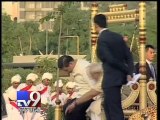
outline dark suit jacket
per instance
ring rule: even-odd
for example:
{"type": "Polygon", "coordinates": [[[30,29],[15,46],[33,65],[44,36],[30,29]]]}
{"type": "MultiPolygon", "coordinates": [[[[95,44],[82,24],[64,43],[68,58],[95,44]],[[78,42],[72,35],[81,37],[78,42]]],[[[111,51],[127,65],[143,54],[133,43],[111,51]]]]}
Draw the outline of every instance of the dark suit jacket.
{"type": "MultiPolygon", "coordinates": [[[[151,77],[154,78],[151,71],[148,63],[146,61],[146,71],[147,83],[151,77]]],[[[134,71],[135,74],[138,74],[139,72],[139,64],[138,62],[135,66],[134,71]]],[[[155,69],[154,68],[154,70],[155,70],[155,69]]]]}
{"type": "Polygon", "coordinates": [[[97,42],[97,57],[102,61],[103,65],[104,73],[102,85],[102,88],[105,88],[113,86],[117,86],[122,85],[127,83],[126,75],[133,75],[133,71],[134,67],[133,59],[132,55],[123,39],[123,38],[121,35],[114,32],[112,32],[108,30],[104,30],[100,35],[97,42]]]}

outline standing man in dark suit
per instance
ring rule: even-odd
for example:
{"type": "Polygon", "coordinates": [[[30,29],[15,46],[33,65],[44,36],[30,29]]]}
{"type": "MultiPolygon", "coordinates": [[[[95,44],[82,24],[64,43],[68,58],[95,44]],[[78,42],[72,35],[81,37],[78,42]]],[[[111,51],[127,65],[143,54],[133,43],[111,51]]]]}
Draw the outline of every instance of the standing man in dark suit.
{"type": "MultiPolygon", "coordinates": [[[[156,80],[157,78],[156,70],[154,64],[153,66],[153,61],[155,57],[155,50],[154,46],[150,45],[146,45],[145,47],[146,53],[146,69],[147,83],[149,80],[150,79],[156,80]]],[[[139,73],[139,64],[138,62],[135,66],[135,68],[134,73],[137,74],[139,73]]]]}
{"type": "Polygon", "coordinates": [[[132,56],[128,48],[121,35],[111,31],[106,28],[107,26],[106,18],[103,14],[99,14],[94,17],[94,21],[96,30],[99,34],[99,35],[97,43],[97,57],[102,61],[103,65],[104,74],[102,84],[102,88],[104,92],[104,106],[105,114],[107,118],[107,120],[124,120],[124,116],[121,104],[121,89],[122,85],[127,83],[127,80],[132,80],[132,76],[134,67],[133,60],[132,56]]]}

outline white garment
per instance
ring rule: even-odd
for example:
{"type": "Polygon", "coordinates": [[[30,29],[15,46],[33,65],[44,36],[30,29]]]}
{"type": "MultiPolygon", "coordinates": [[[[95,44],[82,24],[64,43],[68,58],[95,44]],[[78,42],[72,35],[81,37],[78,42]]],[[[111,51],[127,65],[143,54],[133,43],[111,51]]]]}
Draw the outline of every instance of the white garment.
{"type": "Polygon", "coordinates": [[[77,93],[77,98],[81,97],[83,95],[90,90],[94,83],[92,80],[90,80],[89,76],[87,74],[86,69],[87,71],[87,66],[91,64],[87,61],[85,60],[77,60],[77,62],[71,74],[71,77],[73,77],[73,79],[76,85],[75,85],[77,93]]]}
{"type": "Polygon", "coordinates": [[[8,117],[6,116],[1,118],[3,119],[1,120],[8,120],[8,117]]]}
{"type": "MultiPolygon", "coordinates": [[[[28,111],[24,113],[24,120],[31,120],[33,113],[33,112],[28,111]]],[[[21,83],[18,87],[17,89],[20,90],[26,87],[28,85],[25,83],[21,83]]],[[[36,86],[32,85],[32,87],[28,90],[26,91],[37,91],[37,90],[36,86]]],[[[38,113],[35,113],[37,114],[34,116],[35,118],[38,113]]],[[[39,119],[34,119],[33,117],[33,120],[37,120],[39,119]]]]}
{"type": "MultiPolygon", "coordinates": [[[[28,85],[25,83],[21,83],[18,87],[17,89],[18,91],[26,87],[28,85]]],[[[32,87],[27,91],[37,91],[37,90],[36,86],[32,85],[32,87]]]]}
{"type": "Polygon", "coordinates": [[[101,105],[102,101],[102,97],[101,99],[100,94],[97,99],[96,97],[96,100],[92,102],[86,111],[86,113],[90,116],[91,120],[103,120],[101,119],[102,115],[102,107],[101,105]]]}
{"type": "Polygon", "coordinates": [[[102,120],[102,115],[101,114],[99,115],[95,114],[91,112],[87,114],[89,115],[91,120],[102,120]]]}
{"type": "Polygon", "coordinates": [[[153,79],[156,80],[156,72],[152,62],[146,59],[146,61],[148,64],[151,72],[153,76],[153,79]]]}
{"type": "MultiPolygon", "coordinates": [[[[61,101],[60,105],[64,105],[65,103],[65,101],[67,97],[65,93],[61,93],[60,95],[59,93],[59,100],[61,101]]],[[[56,102],[56,96],[52,101],[52,97],[57,94],[55,93],[57,92],[53,92],[51,95],[51,102],[52,106],[56,106],[55,100],[56,102]]]]}
{"type": "MultiPolygon", "coordinates": [[[[51,102],[51,87],[49,86],[46,87],[48,87],[46,91],[42,94],[41,95],[41,103],[46,104],[46,103],[50,104],[51,102]],[[47,101],[45,102],[42,101],[47,101]]],[[[39,91],[43,90],[46,86],[42,84],[41,82],[40,84],[39,84],[36,86],[38,91],[39,91]]]]}
{"type": "Polygon", "coordinates": [[[44,117],[39,113],[35,113],[34,117],[32,118],[33,113],[32,113],[28,111],[24,114],[24,120],[44,120],[44,117]]]}
{"type": "Polygon", "coordinates": [[[94,82],[96,83],[92,86],[92,90],[93,89],[97,91],[101,92],[101,94],[98,95],[93,98],[95,101],[92,102],[86,111],[86,112],[88,115],[89,117],[90,115],[91,120],[102,120],[102,105],[101,107],[102,100],[102,92],[103,92],[101,87],[102,81],[102,77],[101,76],[100,80],[94,82]]]}
{"type": "MultiPolygon", "coordinates": [[[[50,104],[51,102],[51,95],[50,97],[51,93],[51,87],[49,86],[46,87],[48,87],[46,91],[46,93],[45,91],[42,95],[41,93],[41,103],[44,104],[46,103],[50,104]],[[47,101],[45,102],[42,101],[47,101]]],[[[40,113],[36,113],[35,117],[34,115],[34,120],[45,120],[44,116],[40,113]]],[[[36,86],[37,90],[38,91],[39,91],[43,90],[46,86],[44,85],[42,83],[36,86]]]]}
{"type": "Polygon", "coordinates": [[[33,120],[45,120],[44,115],[43,117],[40,113],[36,113],[36,115],[35,115],[33,120]]]}
{"type": "MultiPolygon", "coordinates": [[[[23,118],[20,114],[19,110],[13,106],[9,103],[6,104],[7,115],[8,115],[7,119],[10,120],[23,120],[23,118]]],[[[15,103],[17,104],[16,101],[15,103]]]]}
{"type": "Polygon", "coordinates": [[[17,89],[13,88],[13,86],[10,86],[3,94],[4,99],[6,104],[9,103],[10,103],[8,96],[8,93],[11,91],[15,91],[16,93],[17,89]]]}
{"type": "MultiPolygon", "coordinates": [[[[10,103],[9,97],[9,93],[12,92],[14,93],[14,91],[16,95],[17,89],[13,88],[13,86],[10,86],[5,92],[4,94],[3,92],[4,99],[6,104],[7,118],[4,119],[9,120],[23,120],[22,116],[20,114],[19,110],[12,105],[10,103]]],[[[14,102],[16,104],[18,103],[13,101],[11,102],[14,102]]],[[[10,99],[12,99],[11,97],[10,99]]]]}
{"type": "MultiPolygon", "coordinates": [[[[76,86],[75,86],[78,91],[77,92],[77,98],[81,97],[82,96],[86,93],[92,89],[94,89],[98,91],[102,92],[101,85],[102,79],[101,77],[99,81],[95,81],[90,78],[87,73],[88,73],[87,68],[91,63],[87,62],[89,61],[81,60],[77,60],[77,62],[74,68],[72,74],[71,72],[71,76],[73,76],[74,81],[76,84],[76,86]]],[[[87,112],[93,120],[101,120],[101,112],[102,114],[101,107],[101,97],[98,97],[100,98],[93,102],[92,102],[88,109],[87,108],[87,112]],[[95,119],[92,118],[97,118],[95,119]]]]}
{"type": "Polygon", "coordinates": [[[5,93],[3,93],[4,100],[6,104],[9,103],[9,99],[7,94],[5,93]]]}

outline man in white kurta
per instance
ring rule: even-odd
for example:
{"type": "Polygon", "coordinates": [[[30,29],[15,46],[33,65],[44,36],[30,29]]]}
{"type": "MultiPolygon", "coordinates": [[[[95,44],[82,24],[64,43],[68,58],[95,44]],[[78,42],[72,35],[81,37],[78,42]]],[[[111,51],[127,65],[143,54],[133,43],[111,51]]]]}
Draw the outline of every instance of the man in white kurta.
{"type": "Polygon", "coordinates": [[[59,104],[63,106],[67,97],[66,95],[63,91],[63,85],[62,80],[59,80],[58,87],[57,84],[57,80],[54,85],[54,86],[56,89],[56,91],[51,94],[51,102],[52,106],[56,106],[56,101],[58,95],[60,101],[62,102],[59,104]],[[57,92],[57,88],[59,91],[59,95],[57,92]]]}
{"type": "MultiPolygon", "coordinates": [[[[89,64],[90,66],[90,62],[87,62],[89,61],[78,59],[80,60],[74,60],[71,56],[65,55],[63,56],[61,56],[58,60],[58,66],[60,70],[68,72],[73,79],[73,80],[76,84],[77,98],[81,97],[83,95],[90,90],[94,82],[90,80],[90,79],[87,75],[86,69],[89,64]]],[[[90,100],[76,107],[76,109],[71,112],[73,113],[67,113],[65,114],[65,118],[68,120],[85,120],[86,118],[86,110],[87,108],[93,100],[90,100]]],[[[65,110],[67,106],[73,102],[74,102],[74,98],[72,101],[64,106],[64,110],[65,110]]]]}
{"type": "Polygon", "coordinates": [[[81,60],[77,60],[76,64],[71,74],[70,74],[73,79],[74,80],[77,93],[77,98],[81,97],[81,96],[90,90],[94,84],[94,81],[91,81],[87,74],[87,69],[86,69],[88,65],[89,65],[91,64],[87,61],[83,60],[79,59],[81,60]]]}
{"type": "MultiPolygon", "coordinates": [[[[23,83],[18,86],[18,90],[21,91],[37,91],[37,89],[35,85],[35,81],[38,79],[38,75],[33,73],[31,73],[27,75],[26,79],[26,83],[23,83]]],[[[39,117],[40,115],[41,117],[40,113],[33,113],[29,111],[28,111],[24,113],[24,120],[40,120],[39,117]]]]}
{"type": "Polygon", "coordinates": [[[44,104],[49,104],[50,103],[51,91],[50,82],[53,77],[54,76],[50,73],[44,73],[42,77],[42,83],[41,83],[36,86],[38,91],[41,91],[41,103],[44,104]]]}
{"type": "MultiPolygon", "coordinates": [[[[46,106],[50,104],[51,102],[51,91],[50,82],[53,77],[54,76],[50,73],[47,72],[43,74],[42,77],[42,83],[41,83],[36,86],[38,91],[40,91],[41,95],[41,105],[44,106],[46,106]]],[[[45,119],[46,117],[46,113],[47,115],[46,110],[48,109],[42,109],[42,110],[44,117],[45,119]]],[[[44,107],[40,107],[42,108],[44,107]]]]}
{"type": "Polygon", "coordinates": [[[92,120],[102,120],[102,114],[103,116],[101,103],[102,101],[102,91],[103,93],[101,86],[102,81],[103,69],[101,64],[93,63],[91,64],[87,67],[87,72],[88,76],[92,79],[91,80],[95,82],[90,91],[89,91],[83,95],[79,98],[76,99],[74,103],[73,101],[72,104],[70,104],[67,108],[65,112],[68,113],[70,113],[80,105],[91,99],[95,99],[94,100],[90,105],[86,111],[88,115],[91,119],[92,120]]]}
{"type": "Polygon", "coordinates": [[[18,108],[16,100],[17,100],[17,87],[18,87],[20,83],[21,77],[18,73],[17,75],[16,75],[11,78],[11,82],[12,86],[9,87],[3,94],[5,100],[7,113],[7,118],[4,119],[6,120],[23,120],[22,116],[19,111],[19,108],[18,108]]]}
{"type": "Polygon", "coordinates": [[[16,98],[17,100],[16,96],[17,98],[17,91],[15,90],[13,90],[9,89],[12,91],[8,91],[8,93],[7,94],[10,100],[10,103],[7,103],[6,106],[8,116],[8,120],[23,120],[23,118],[19,111],[19,107],[17,105],[16,98]]]}
{"type": "Polygon", "coordinates": [[[21,76],[18,74],[16,75],[11,78],[11,84],[12,84],[3,94],[5,102],[5,103],[9,103],[9,99],[6,93],[9,91],[16,90],[17,90],[17,89],[19,85],[21,80],[21,76]]]}

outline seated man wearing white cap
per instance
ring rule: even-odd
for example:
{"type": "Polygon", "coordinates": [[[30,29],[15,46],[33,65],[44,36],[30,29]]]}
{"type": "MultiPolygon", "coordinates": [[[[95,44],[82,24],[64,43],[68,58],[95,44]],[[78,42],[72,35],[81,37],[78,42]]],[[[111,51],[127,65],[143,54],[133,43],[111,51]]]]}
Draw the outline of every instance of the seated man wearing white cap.
{"type": "Polygon", "coordinates": [[[22,83],[18,86],[18,90],[29,91],[37,91],[35,84],[35,82],[38,78],[38,75],[33,73],[31,73],[27,75],[26,79],[26,83],[22,83]]]}
{"type": "Polygon", "coordinates": [[[16,75],[11,78],[11,82],[12,86],[11,86],[7,89],[3,95],[6,103],[9,103],[9,100],[7,94],[6,96],[7,91],[17,90],[17,89],[19,85],[21,80],[21,76],[18,74],[16,75]]]}
{"type": "Polygon", "coordinates": [[[78,98],[68,106],[65,112],[68,113],[66,112],[70,113],[71,112],[80,105],[93,98],[95,101],[92,102],[89,107],[86,111],[90,117],[91,119],[92,120],[102,120],[102,114],[103,116],[101,109],[102,111],[102,105],[101,107],[102,99],[102,94],[100,93],[103,93],[101,86],[102,83],[103,71],[102,65],[97,63],[91,63],[87,68],[87,75],[89,76],[90,80],[94,81],[94,85],[93,85],[91,90],[86,93],[79,98],[78,98]]]}
{"type": "Polygon", "coordinates": [[[65,102],[66,103],[68,101],[73,99],[77,97],[77,94],[75,90],[75,82],[73,82],[69,81],[66,85],[67,92],[68,94],[67,93],[67,98],[65,102]]]}
{"type": "Polygon", "coordinates": [[[41,103],[44,104],[49,104],[50,103],[50,99],[51,91],[50,82],[53,77],[53,75],[52,74],[47,72],[48,73],[44,73],[42,77],[42,84],[41,82],[38,86],[37,84],[37,90],[40,91],[41,95],[41,103]]]}
{"type": "Polygon", "coordinates": [[[44,116],[43,117],[45,118],[47,113],[46,112],[47,105],[51,103],[51,91],[50,82],[53,77],[54,76],[50,73],[47,72],[43,74],[42,77],[42,83],[41,83],[36,86],[38,91],[40,91],[41,95],[41,109],[43,110],[43,114],[44,116]]]}
{"type": "MultiPolygon", "coordinates": [[[[18,90],[23,91],[37,91],[37,89],[35,85],[35,81],[38,79],[38,75],[33,73],[31,73],[27,75],[26,79],[26,83],[22,83],[18,86],[18,90]]],[[[24,120],[38,120],[37,116],[38,115],[29,111],[28,111],[24,113],[24,120]]]]}
{"type": "Polygon", "coordinates": [[[56,106],[56,102],[55,102],[57,98],[58,95],[60,101],[62,102],[59,104],[63,106],[65,102],[66,98],[67,97],[65,93],[64,94],[62,87],[63,89],[63,85],[62,80],[58,80],[59,82],[58,83],[58,87],[57,84],[57,80],[54,85],[56,89],[56,92],[54,92],[51,94],[51,102],[53,106],[56,106]],[[57,91],[59,91],[59,95],[57,92],[57,91]]]}
{"type": "Polygon", "coordinates": [[[17,91],[15,90],[9,90],[8,89],[7,94],[10,100],[10,103],[7,103],[6,106],[8,117],[7,116],[8,120],[23,120],[23,118],[19,111],[19,107],[17,105],[17,101],[16,103],[17,97],[17,91]]]}
{"type": "Polygon", "coordinates": [[[7,89],[3,95],[5,100],[7,113],[7,119],[10,120],[21,120],[23,119],[21,115],[20,116],[19,108],[18,108],[16,100],[17,100],[17,88],[20,83],[21,77],[18,73],[17,75],[16,75],[11,78],[11,82],[12,86],[11,86],[7,89]]]}

